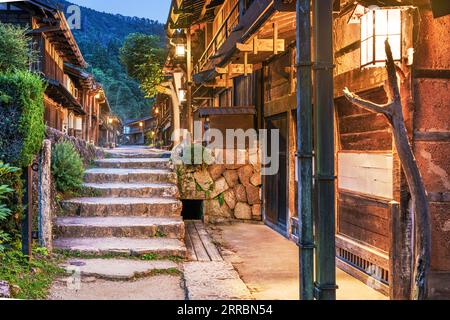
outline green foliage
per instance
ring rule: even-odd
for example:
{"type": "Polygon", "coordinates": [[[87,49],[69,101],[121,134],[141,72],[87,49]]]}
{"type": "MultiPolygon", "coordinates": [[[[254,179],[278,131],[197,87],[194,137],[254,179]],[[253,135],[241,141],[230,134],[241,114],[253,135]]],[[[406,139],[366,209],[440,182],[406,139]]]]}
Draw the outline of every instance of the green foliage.
{"type": "Polygon", "coordinates": [[[57,191],[65,193],[68,192],[76,192],[81,188],[83,180],[84,170],[82,159],[71,142],[62,142],[55,145],[52,152],[52,164],[51,168],[57,191]]]}
{"type": "Polygon", "coordinates": [[[157,93],[156,87],[160,84],[163,79],[163,74],[162,70],[165,56],[165,51],[161,46],[161,41],[157,36],[138,33],[133,33],[126,38],[123,46],[120,50],[120,60],[126,68],[129,75],[139,81],[143,90],[147,97],[154,97],[157,93]]]}
{"type": "Polygon", "coordinates": [[[13,294],[13,298],[22,299],[46,299],[49,288],[55,278],[64,274],[64,270],[58,267],[58,261],[48,255],[45,250],[35,248],[33,251],[33,258],[30,262],[27,257],[23,256],[20,250],[20,245],[18,244],[11,250],[0,252],[0,279],[7,281],[12,285],[18,289],[12,290],[13,294]]]}
{"type": "Polygon", "coordinates": [[[219,194],[216,198],[216,201],[217,199],[221,207],[225,204],[224,193],[219,194]]]}
{"type": "Polygon", "coordinates": [[[149,146],[155,146],[156,143],[155,134],[153,131],[150,131],[145,134],[145,144],[149,146]]]}
{"type": "Polygon", "coordinates": [[[13,240],[19,236],[19,228],[23,212],[22,200],[23,194],[23,183],[21,177],[21,170],[0,162],[0,252],[4,251],[5,247],[13,240]]]}
{"type": "MultiPolygon", "coordinates": [[[[123,44],[126,37],[132,33],[140,33],[159,36],[163,40],[165,36],[164,24],[148,19],[132,17],[126,17],[121,15],[99,12],[85,7],[81,7],[82,25],[82,29],[73,31],[75,37],[84,57],[91,67],[88,71],[94,74],[97,80],[103,85],[114,113],[118,115],[123,120],[140,118],[148,115],[153,101],[152,99],[146,99],[139,85],[138,81],[128,76],[126,69],[120,62],[119,57],[119,51],[123,44]]],[[[66,1],[57,1],[65,8],[71,4],[66,1]]],[[[164,43],[160,43],[160,47],[165,47],[164,43]]]]}
{"type": "Polygon", "coordinates": [[[44,114],[44,96],[45,86],[42,81],[38,76],[26,71],[17,71],[13,73],[0,73],[0,115],[0,155],[0,160],[18,167],[25,167],[31,164],[35,156],[41,148],[45,133],[44,114]]]}
{"type": "Polygon", "coordinates": [[[181,160],[184,165],[209,165],[214,163],[214,158],[210,150],[206,148],[200,144],[191,144],[183,147],[181,160]]]}
{"type": "Polygon", "coordinates": [[[0,72],[8,72],[18,70],[28,70],[30,62],[34,61],[34,56],[33,52],[29,50],[29,37],[26,36],[26,29],[20,28],[20,27],[8,24],[4,24],[0,22],[0,72]]]}

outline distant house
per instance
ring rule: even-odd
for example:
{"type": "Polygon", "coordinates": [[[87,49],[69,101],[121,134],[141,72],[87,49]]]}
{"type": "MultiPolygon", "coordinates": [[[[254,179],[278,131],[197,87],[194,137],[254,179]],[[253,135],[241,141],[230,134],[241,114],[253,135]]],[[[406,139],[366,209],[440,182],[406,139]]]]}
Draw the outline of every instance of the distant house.
{"type": "Polygon", "coordinates": [[[45,104],[45,121],[48,126],[63,132],[68,135],[77,137],[93,144],[98,144],[101,119],[106,117],[110,112],[110,108],[101,85],[96,83],[92,75],[83,70],[87,65],[67,22],[63,12],[59,10],[49,1],[42,0],[38,1],[13,1],[0,4],[0,22],[13,24],[29,28],[29,34],[32,39],[32,47],[38,54],[38,59],[31,66],[32,71],[40,73],[47,84],[44,100],[45,104]]]}
{"type": "Polygon", "coordinates": [[[125,122],[123,134],[124,134],[124,144],[135,145],[142,145],[146,143],[146,138],[147,134],[152,132],[154,130],[155,126],[154,118],[151,116],[149,116],[144,118],[136,119],[129,120],[125,122]]]}

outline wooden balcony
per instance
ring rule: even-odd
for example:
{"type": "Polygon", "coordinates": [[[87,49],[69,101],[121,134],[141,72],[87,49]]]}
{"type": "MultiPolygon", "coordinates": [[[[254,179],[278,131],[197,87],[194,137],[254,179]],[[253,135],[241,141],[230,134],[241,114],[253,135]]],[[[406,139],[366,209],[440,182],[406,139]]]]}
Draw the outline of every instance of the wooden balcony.
{"type": "Polygon", "coordinates": [[[203,54],[199,59],[194,69],[199,73],[210,59],[212,57],[217,54],[218,51],[224,42],[229,38],[231,34],[239,24],[240,12],[239,0],[233,6],[221,25],[220,25],[213,38],[207,46],[203,54]]]}

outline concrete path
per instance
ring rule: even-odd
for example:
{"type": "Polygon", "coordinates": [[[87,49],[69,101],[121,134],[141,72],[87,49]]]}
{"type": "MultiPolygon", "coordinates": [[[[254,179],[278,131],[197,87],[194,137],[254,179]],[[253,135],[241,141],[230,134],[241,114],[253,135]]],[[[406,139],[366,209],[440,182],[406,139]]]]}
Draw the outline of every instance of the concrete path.
{"type": "MultiPolygon", "coordinates": [[[[299,300],[299,268],[298,247],[292,242],[283,237],[265,225],[241,224],[227,226],[214,227],[210,232],[214,240],[222,245],[222,254],[225,260],[231,263],[235,267],[242,279],[249,288],[254,298],[260,300],[299,300]]],[[[337,294],[337,300],[384,300],[388,298],[368,286],[337,268],[337,283],[339,287],[337,294]]]]}

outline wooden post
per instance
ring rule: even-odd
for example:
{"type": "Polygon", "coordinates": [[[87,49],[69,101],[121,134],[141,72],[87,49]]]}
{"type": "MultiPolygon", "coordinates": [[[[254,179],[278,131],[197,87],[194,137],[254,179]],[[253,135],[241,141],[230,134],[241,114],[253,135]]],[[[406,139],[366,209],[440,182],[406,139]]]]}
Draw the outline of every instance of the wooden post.
{"type": "Polygon", "coordinates": [[[278,25],[275,21],[273,24],[273,54],[276,55],[278,54],[277,44],[278,42],[278,25]]]}
{"type": "Polygon", "coordinates": [[[409,213],[405,210],[400,210],[400,204],[394,201],[389,204],[390,208],[390,232],[391,236],[390,255],[390,264],[389,273],[390,277],[389,281],[390,285],[390,300],[410,300],[411,284],[411,249],[412,222],[409,213]]]}
{"type": "Polygon", "coordinates": [[[30,259],[32,258],[32,168],[33,167],[29,166],[24,169],[25,191],[23,201],[25,208],[25,215],[22,221],[22,253],[30,259]]]}
{"type": "Polygon", "coordinates": [[[336,266],[335,257],[336,253],[335,238],[335,183],[334,160],[334,118],[333,65],[333,0],[316,0],[314,8],[315,52],[315,81],[314,85],[315,95],[316,165],[317,197],[316,204],[317,208],[316,217],[316,297],[319,300],[336,300],[336,266]]]}
{"type": "Polygon", "coordinates": [[[187,75],[187,92],[186,97],[187,109],[187,113],[186,118],[188,123],[187,128],[193,136],[193,126],[192,103],[192,51],[191,44],[192,46],[191,35],[191,31],[188,27],[186,36],[187,40],[187,51],[186,49],[187,65],[186,69],[187,75]]]}
{"type": "MultiPolygon", "coordinates": [[[[299,171],[298,188],[298,208],[299,226],[300,270],[300,300],[314,300],[314,246],[313,221],[312,172],[313,154],[312,150],[313,146],[312,86],[311,38],[310,0],[298,0],[297,5],[297,53],[296,57],[297,75],[297,137],[298,145],[297,158],[299,171]]],[[[291,75],[293,78],[293,72],[291,69],[291,75]]]]}
{"type": "Polygon", "coordinates": [[[44,140],[43,147],[41,154],[39,176],[39,186],[38,195],[39,199],[38,210],[39,234],[39,241],[41,246],[47,248],[48,252],[51,253],[53,248],[52,245],[52,221],[51,198],[51,151],[52,149],[50,140],[44,140]]]}

